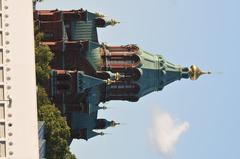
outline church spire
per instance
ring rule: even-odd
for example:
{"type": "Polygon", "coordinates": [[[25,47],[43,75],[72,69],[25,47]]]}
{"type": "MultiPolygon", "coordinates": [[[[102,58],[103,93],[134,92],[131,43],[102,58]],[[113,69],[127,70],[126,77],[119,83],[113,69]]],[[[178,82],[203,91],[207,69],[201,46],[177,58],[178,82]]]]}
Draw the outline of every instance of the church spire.
{"type": "Polygon", "coordinates": [[[110,127],[114,127],[118,125],[120,125],[120,123],[118,123],[112,120],[113,121],[110,121],[109,125],[110,127]]]}
{"type": "Polygon", "coordinates": [[[207,74],[211,74],[211,72],[202,71],[200,68],[195,65],[191,65],[189,68],[185,67],[182,67],[178,65],[175,65],[165,60],[162,69],[162,82],[159,82],[164,85],[164,86],[177,80],[179,80],[183,78],[187,79],[196,80],[202,75],[207,74]]]}

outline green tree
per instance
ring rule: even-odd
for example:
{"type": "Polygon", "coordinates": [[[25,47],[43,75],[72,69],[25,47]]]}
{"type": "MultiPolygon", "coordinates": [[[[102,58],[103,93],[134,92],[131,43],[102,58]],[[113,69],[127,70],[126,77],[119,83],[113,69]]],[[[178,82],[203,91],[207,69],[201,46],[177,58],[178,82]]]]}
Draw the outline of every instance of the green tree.
{"type": "Polygon", "coordinates": [[[46,105],[50,105],[51,103],[49,100],[48,96],[44,88],[39,85],[37,88],[37,106],[40,107],[46,105]]]}
{"type": "Polygon", "coordinates": [[[68,140],[70,136],[70,129],[65,118],[61,114],[57,107],[51,103],[45,90],[43,86],[49,79],[50,75],[49,74],[50,69],[49,64],[54,56],[47,45],[42,45],[41,41],[43,36],[43,34],[39,32],[37,28],[35,28],[35,59],[36,69],[37,87],[38,85],[37,93],[38,115],[38,119],[45,122],[45,127],[46,149],[46,159],[76,159],[75,155],[71,154],[68,144],[68,140]]]}
{"type": "Polygon", "coordinates": [[[47,158],[50,159],[73,159],[76,157],[70,153],[67,141],[70,136],[70,130],[64,117],[62,117],[60,112],[55,106],[51,105],[44,105],[40,107],[38,112],[39,120],[41,120],[45,121],[45,134],[47,143],[46,150],[47,158]]]}
{"type": "Polygon", "coordinates": [[[36,68],[37,84],[39,85],[43,85],[45,81],[47,81],[49,77],[49,73],[50,69],[49,64],[51,61],[53,57],[53,55],[48,46],[40,44],[43,37],[43,34],[39,32],[37,28],[35,28],[35,60],[36,68]]]}

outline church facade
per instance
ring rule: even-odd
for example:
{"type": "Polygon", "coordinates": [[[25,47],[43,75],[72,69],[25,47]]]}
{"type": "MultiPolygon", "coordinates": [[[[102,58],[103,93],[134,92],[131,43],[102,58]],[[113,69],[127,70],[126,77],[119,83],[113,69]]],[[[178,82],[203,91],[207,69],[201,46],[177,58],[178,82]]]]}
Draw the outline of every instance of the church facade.
{"type": "Polygon", "coordinates": [[[188,67],[183,67],[170,63],[160,55],[154,55],[143,50],[134,44],[114,46],[107,45],[98,41],[97,28],[102,28],[116,25],[118,22],[112,19],[107,19],[105,16],[98,13],[92,13],[82,9],[78,10],[63,11],[57,10],[38,10],[34,12],[34,16],[35,24],[44,35],[42,43],[49,46],[54,55],[54,58],[51,63],[51,77],[47,83],[45,88],[51,100],[60,110],[67,119],[68,123],[71,128],[71,137],[70,141],[75,138],[87,140],[95,136],[104,134],[94,130],[100,130],[120,124],[115,122],[97,118],[98,110],[106,108],[100,107],[98,104],[113,100],[124,100],[132,102],[136,102],[145,95],[155,91],[161,91],[167,85],[182,78],[195,80],[201,75],[210,72],[202,72],[199,68],[194,65],[188,67]]]}

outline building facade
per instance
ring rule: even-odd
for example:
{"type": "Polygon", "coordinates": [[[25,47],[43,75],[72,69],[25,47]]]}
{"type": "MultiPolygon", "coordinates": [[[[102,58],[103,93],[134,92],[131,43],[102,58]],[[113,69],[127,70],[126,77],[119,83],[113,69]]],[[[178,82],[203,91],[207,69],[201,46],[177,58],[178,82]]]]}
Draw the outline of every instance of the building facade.
{"type": "Polygon", "coordinates": [[[0,159],[35,159],[39,158],[38,130],[37,119],[37,110],[35,68],[34,45],[34,40],[32,0],[17,1],[5,0],[0,0],[0,159]],[[24,76],[22,73],[24,69],[24,76]],[[24,42],[22,41],[24,36],[24,42]]]}
{"type": "Polygon", "coordinates": [[[51,63],[51,77],[46,84],[46,89],[50,98],[67,118],[69,126],[71,127],[71,137],[74,138],[87,140],[98,135],[104,135],[94,130],[101,130],[111,126],[116,126],[118,123],[104,119],[97,119],[97,111],[106,107],[99,107],[99,103],[102,103],[113,100],[124,100],[132,102],[136,102],[145,95],[155,91],[161,91],[167,85],[175,81],[188,78],[195,80],[201,75],[210,72],[203,72],[197,67],[193,65],[188,68],[173,64],[166,60],[160,55],[154,55],[143,50],[134,44],[114,46],[107,45],[98,41],[97,28],[102,28],[116,25],[118,22],[112,19],[107,19],[105,16],[98,13],[92,13],[85,10],[82,9],[78,10],[63,11],[57,10],[39,10],[34,12],[35,25],[43,32],[44,36],[42,43],[49,46],[54,55],[54,58],[51,63]]]}

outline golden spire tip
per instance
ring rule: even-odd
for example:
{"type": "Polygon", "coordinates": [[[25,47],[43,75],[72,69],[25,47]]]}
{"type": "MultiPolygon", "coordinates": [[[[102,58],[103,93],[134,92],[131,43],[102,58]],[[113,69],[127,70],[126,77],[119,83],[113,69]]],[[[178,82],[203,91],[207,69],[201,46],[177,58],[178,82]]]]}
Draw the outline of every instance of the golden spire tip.
{"type": "Polygon", "coordinates": [[[207,72],[205,71],[200,70],[197,66],[193,65],[191,66],[190,66],[189,70],[188,74],[189,72],[189,76],[191,80],[197,80],[201,75],[206,74],[212,74],[212,72],[208,71],[207,72]]]}

